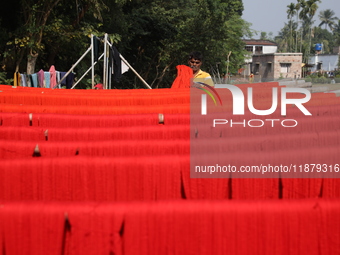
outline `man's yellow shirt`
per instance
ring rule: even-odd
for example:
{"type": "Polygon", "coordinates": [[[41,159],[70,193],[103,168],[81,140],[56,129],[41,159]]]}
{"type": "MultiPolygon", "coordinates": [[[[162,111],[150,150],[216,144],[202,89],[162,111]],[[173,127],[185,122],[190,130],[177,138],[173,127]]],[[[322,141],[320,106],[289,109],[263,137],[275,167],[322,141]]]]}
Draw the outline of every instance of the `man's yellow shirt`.
{"type": "Polygon", "coordinates": [[[196,74],[193,79],[194,82],[201,82],[206,84],[210,86],[214,86],[214,84],[212,78],[209,73],[205,72],[200,69],[196,74]]]}

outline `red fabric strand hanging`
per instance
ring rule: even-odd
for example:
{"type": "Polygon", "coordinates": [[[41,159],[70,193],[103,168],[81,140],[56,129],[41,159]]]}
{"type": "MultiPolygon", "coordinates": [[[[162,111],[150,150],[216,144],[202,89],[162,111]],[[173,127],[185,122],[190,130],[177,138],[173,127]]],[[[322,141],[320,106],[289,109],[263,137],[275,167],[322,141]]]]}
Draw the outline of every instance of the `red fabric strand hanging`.
{"type": "Polygon", "coordinates": [[[193,78],[193,73],[192,69],[188,66],[184,65],[178,65],[177,67],[176,65],[177,71],[177,76],[173,83],[171,87],[173,89],[185,88],[189,88],[191,83],[191,79],[193,78]]]}

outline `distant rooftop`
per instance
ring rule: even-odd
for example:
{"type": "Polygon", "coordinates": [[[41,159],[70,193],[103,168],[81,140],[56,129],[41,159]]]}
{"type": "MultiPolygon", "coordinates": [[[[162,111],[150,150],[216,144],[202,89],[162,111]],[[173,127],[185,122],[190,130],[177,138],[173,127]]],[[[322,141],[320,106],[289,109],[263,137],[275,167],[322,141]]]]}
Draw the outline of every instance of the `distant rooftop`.
{"type": "Polygon", "coordinates": [[[268,40],[264,40],[248,39],[243,39],[243,40],[246,44],[247,45],[251,45],[268,46],[276,46],[278,45],[274,42],[268,40]]]}

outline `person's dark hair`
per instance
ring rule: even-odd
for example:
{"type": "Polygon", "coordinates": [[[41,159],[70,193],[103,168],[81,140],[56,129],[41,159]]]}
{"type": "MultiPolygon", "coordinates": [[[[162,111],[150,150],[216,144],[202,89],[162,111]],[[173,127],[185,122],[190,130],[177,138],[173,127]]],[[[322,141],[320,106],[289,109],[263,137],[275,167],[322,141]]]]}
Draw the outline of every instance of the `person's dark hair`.
{"type": "Polygon", "coordinates": [[[194,52],[191,52],[188,56],[189,61],[191,59],[196,59],[202,61],[203,61],[203,56],[201,52],[197,51],[192,51],[194,52]]]}

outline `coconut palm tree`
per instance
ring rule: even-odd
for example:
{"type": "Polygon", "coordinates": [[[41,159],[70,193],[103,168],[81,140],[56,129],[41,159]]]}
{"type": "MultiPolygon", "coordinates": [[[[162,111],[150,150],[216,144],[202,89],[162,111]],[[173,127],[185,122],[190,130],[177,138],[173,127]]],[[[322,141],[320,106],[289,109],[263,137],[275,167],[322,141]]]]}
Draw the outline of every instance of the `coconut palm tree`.
{"type": "Polygon", "coordinates": [[[306,1],[302,0],[298,2],[300,2],[300,6],[302,10],[301,11],[299,15],[300,19],[304,20],[304,19],[308,18],[312,19],[314,16],[318,8],[318,7],[317,3],[322,1],[320,0],[308,0],[306,1]]]}
{"type": "Polygon", "coordinates": [[[291,20],[296,13],[296,5],[294,3],[290,3],[287,7],[288,8],[287,13],[287,18],[291,20]]]}
{"type": "Polygon", "coordinates": [[[335,24],[336,26],[336,21],[339,19],[333,15],[335,15],[334,11],[330,9],[327,9],[323,11],[320,11],[319,18],[321,20],[321,24],[320,22],[319,27],[323,26],[321,25],[325,25],[325,29],[327,29],[327,25],[331,31],[333,31],[335,24]]]}
{"type": "Polygon", "coordinates": [[[304,35],[306,39],[308,47],[307,46],[304,54],[304,58],[306,62],[307,61],[309,56],[311,46],[312,32],[312,24],[314,23],[313,19],[315,15],[318,8],[318,3],[322,1],[320,0],[306,0],[308,1],[301,0],[300,3],[302,9],[299,15],[299,18],[303,20],[303,27],[304,35]]]}
{"type": "Polygon", "coordinates": [[[334,27],[333,32],[334,35],[336,40],[336,44],[339,45],[340,45],[340,20],[338,20],[338,21],[334,27]]]}
{"type": "Polygon", "coordinates": [[[292,24],[293,24],[292,19],[296,13],[297,11],[296,12],[296,7],[294,3],[290,3],[287,7],[288,8],[287,13],[287,18],[289,19],[290,23],[291,27],[290,25],[290,29],[289,48],[288,46],[289,51],[292,51],[294,42],[292,41],[294,41],[293,37],[292,24]]]}
{"type": "Polygon", "coordinates": [[[333,31],[333,33],[339,33],[340,35],[340,18],[337,23],[335,25],[333,31]]]}
{"type": "MultiPolygon", "coordinates": [[[[298,0],[298,7],[300,10],[298,17],[301,21],[300,37],[300,52],[302,52],[302,47],[304,43],[304,39],[306,35],[305,30],[306,32],[306,20],[308,16],[307,15],[308,11],[307,10],[307,4],[305,0],[298,0]]],[[[308,31],[308,28],[307,29],[308,31]]]]}
{"type": "MultiPolygon", "coordinates": [[[[299,51],[297,50],[298,42],[298,32],[297,32],[299,25],[299,12],[301,8],[301,3],[304,3],[304,0],[298,0],[295,6],[296,14],[296,23],[297,25],[295,37],[295,52],[299,51]]],[[[302,41],[302,32],[300,32],[301,38],[302,41]]],[[[300,48],[300,53],[301,51],[301,46],[300,48]]]]}

